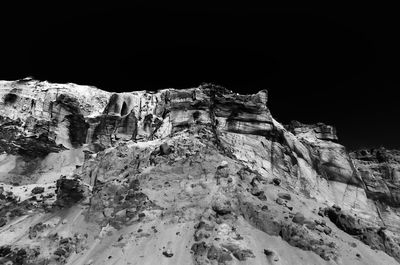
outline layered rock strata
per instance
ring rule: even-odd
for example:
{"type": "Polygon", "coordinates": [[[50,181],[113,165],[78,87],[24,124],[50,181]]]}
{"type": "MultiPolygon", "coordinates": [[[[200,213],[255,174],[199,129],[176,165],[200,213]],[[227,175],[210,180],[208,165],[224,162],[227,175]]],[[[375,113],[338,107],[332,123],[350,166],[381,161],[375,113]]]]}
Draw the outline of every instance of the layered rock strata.
{"type": "Polygon", "coordinates": [[[349,154],[339,142],[334,127],[320,123],[309,125],[293,122],[285,126],[275,120],[267,106],[268,94],[265,89],[253,95],[241,95],[212,84],[182,90],[138,91],[127,93],[108,93],[92,87],[70,84],[54,84],[29,79],[0,82],[0,217],[0,262],[18,264],[181,264],[398,264],[400,257],[399,251],[398,170],[399,155],[397,151],[380,150],[364,150],[349,154]]]}

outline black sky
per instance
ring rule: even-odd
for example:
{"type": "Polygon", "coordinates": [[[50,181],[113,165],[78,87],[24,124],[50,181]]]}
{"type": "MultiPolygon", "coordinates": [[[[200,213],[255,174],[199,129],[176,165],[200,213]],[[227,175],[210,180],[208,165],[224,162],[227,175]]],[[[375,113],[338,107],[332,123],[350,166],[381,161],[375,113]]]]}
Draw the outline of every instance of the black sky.
{"type": "Polygon", "coordinates": [[[340,141],[350,149],[383,146],[390,148],[400,148],[398,118],[400,114],[397,93],[399,86],[399,65],[398,17],[393,8],[382,8],[375,6],[360,6],[356,8],[309,8],[264,6],[216,5],[207,7],[194,5],[151,5],[140,1],[130,6],[81,6],[69,7],[60,5],[48,7],[31,6],[3,9],[0,19],[0,79],[12,80],[30,76],[43,80],[94,85],[104,90],[115,91],[149,90],[169,87],[182,88],[195,86],[203,82],[214,82],[241,93],[252,93],[265,88],[269,90],[269,106],[275,118],[284,123],[294,120],[310,123],[322,121],[337,127],[340,141]]]}

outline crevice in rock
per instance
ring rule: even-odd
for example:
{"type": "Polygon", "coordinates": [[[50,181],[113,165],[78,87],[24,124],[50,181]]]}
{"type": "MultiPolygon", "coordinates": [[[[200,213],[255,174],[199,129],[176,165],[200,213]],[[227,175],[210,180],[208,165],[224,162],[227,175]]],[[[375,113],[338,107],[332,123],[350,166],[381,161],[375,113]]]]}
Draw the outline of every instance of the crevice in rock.
{"type": "Polygon", "coordinates": [[[121,116],[125,116],[128,112],[128,108],[126,102],[123,102],[120,114],[121,116]]]}

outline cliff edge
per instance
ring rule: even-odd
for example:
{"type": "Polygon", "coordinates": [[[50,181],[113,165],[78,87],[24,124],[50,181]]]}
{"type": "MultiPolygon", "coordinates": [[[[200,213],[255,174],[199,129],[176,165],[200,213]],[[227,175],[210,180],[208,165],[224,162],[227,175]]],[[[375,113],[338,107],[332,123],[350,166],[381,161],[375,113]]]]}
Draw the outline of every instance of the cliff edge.
{"type": "Polygon", "coordinates": [[[283,125],[274,119],[268,107],[268,92],[264,90],[252,95],[241,95],[217,85],[205,84],[193,88],[111,93],[92,87],[73,84],[57,84],[28,79],[0,82],[0,264],[305,264],[400,264],[399,175],[400,151],[382,149],[362,150],[350,153],[340,143],[334,127],[323,123],[305,124],[296,121],[283,125]]]}

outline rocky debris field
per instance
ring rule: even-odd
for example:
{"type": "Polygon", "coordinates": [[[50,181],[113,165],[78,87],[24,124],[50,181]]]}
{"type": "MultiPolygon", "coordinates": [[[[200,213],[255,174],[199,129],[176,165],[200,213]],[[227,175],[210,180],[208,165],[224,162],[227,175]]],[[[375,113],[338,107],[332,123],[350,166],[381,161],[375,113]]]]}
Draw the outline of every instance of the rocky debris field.
{"type": "Polygon", "coordinates": [[[240,95],[219,86],[208,84],[182,90],[166,89],[155,92],[137,91],[126,93],[110,93],[91,87],[72,84],[55,84],[29,79],[0,82],[0,264],[74,264],[78,265],[101,264],[215,264],[282,264],[400,264],[400,227],[398,185],[400,151],[379,148],[348,153],[340,143],[334,127],[320,123],[309,125],[294,121],[284,126],[273,118],[267,106],[268,94],[265,89],[254,95],[240,95]]]}

